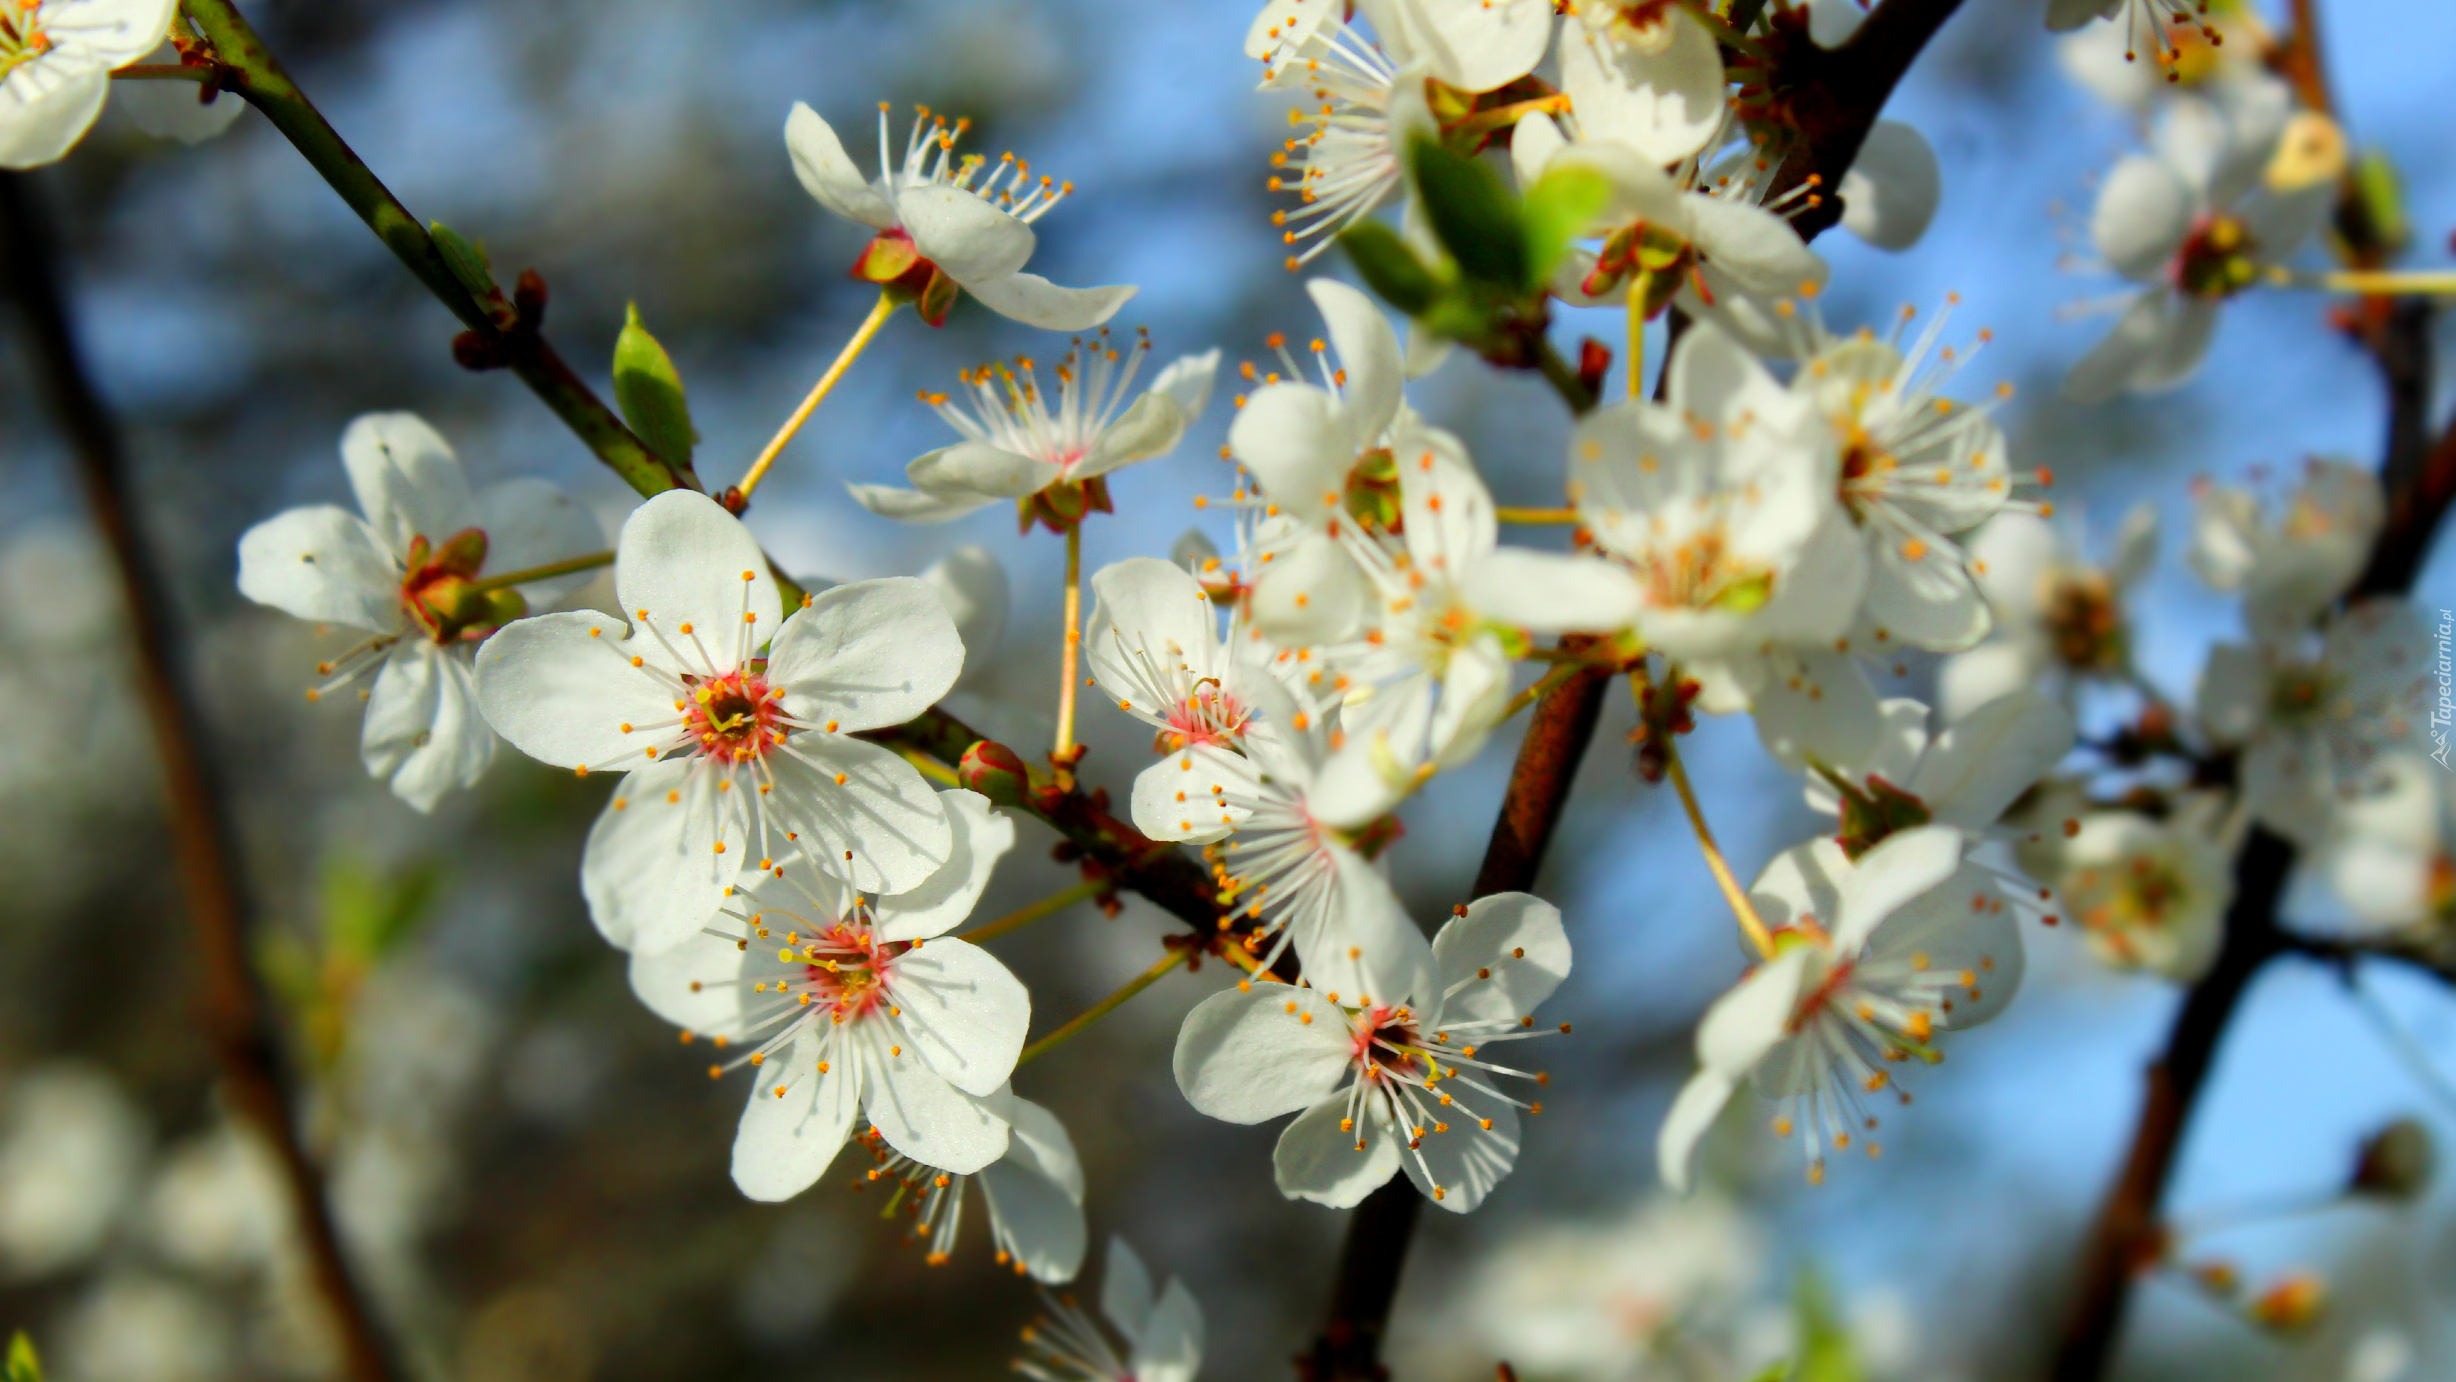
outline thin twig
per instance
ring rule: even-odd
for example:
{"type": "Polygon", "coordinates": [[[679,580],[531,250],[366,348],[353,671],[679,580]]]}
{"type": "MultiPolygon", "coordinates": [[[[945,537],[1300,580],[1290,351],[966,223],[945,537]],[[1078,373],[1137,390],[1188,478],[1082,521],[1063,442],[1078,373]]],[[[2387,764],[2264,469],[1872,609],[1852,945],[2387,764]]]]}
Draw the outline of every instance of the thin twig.
{"type": "Polygon", "coordinates": [[[23,318],[42,385],[78,466],[80,480],[117,570],[140,693],[155,741],[168,802],[174,856],[195,936],[202,978],[197,987],[198,1018],[214,1051],[232,1107],[275,1150],[286,1197],[315,1286],[340,1340],[347,1375],[356,1382],[389,1382],[399,1374],[345,1256],[317,1170],[298,1137],[274,1025],[253,970],[238,856],[204,738],[194,694],[185,682],[179,635],[168,619],[175,602],[136,524],[127,493],[125,455],[116,426],[85,373],[59,286],[55,247],[21,174],[0,174],[0,273],[23,318]]]}

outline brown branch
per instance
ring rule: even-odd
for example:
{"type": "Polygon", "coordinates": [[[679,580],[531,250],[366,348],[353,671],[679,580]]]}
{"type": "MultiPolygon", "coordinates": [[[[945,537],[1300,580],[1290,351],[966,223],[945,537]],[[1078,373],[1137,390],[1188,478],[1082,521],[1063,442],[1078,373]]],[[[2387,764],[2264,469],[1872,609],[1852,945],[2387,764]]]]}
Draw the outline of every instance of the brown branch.
{"type": "Polygon", "coordinates": [[[192,921],[202,974],[197,1015],[222,1069],[223,1087],[235,1110],[276,1151],[291,1212],[314,1282],[340,1339],[346,1373],[355,1382],[388,1382],[399,1375],[345,1256],[320,1179],[297,1134],[274,1026],[249,961],[248,923],[235,848],[213,770],[204,750],[201,717],[183,677],[179,635],[169,622],[173,602],[127,499],[125,454],[116,427],[84,371],[59,285],[56,248],[23,174],[0,174],[0,269],[7,294],[19,307],[43,390],[74,455],[96,525],[111,551],[118,574],[141,698],[151,725],[167,794],[175,862],[192,921]]]}
{"type": "Polygon", "coordinates": [[[1897,85],[1945,22],[1957,11],[1962,0],[1883,0],[1845,44],[1828,51],[1809,38],[1804,7],[1779,14],[1767,46],[1774,55],[1769,94],[1776,121],[1792,130],[1798,140],[1774,184],[1769,201],[1814,179],[1823,194],[1792,220],[1802,236],[1810,239],[1838,222],[1844,209],[1838,188],[1897,85]]]}

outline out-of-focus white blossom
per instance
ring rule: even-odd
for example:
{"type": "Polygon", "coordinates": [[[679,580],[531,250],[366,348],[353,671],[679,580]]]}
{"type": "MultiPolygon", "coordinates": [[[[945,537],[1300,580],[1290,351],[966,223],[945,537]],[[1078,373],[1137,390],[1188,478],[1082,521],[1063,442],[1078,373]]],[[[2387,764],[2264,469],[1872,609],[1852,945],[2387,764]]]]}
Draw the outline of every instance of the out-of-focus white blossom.
{"type": "Polygon", "coordinates": [[[2190,797],[2164,820],[2128,811],[2097,812],[2079,817],[2078,831],[2062,843],[2062,866],[2055,880],[2068,916],[2079,925],[2092,955],[2111,968],[2148,971],[2179,983],[2194,983],[2214,961],[2222,940],[2224,916],[2233,896],[2232,850],[2239,842],[2220,820],[2223,803],[2190,797]]]}
{"type": "MultiPolygon", "coordinates": [[[[134,62],[163,42],[176,9],[175,0],[11,0],[0,14],[0,169],[24,170],[59,160],[91,128],[111,91],[111,69],[134,62]]],[[[184,82],[178,84],[193,100],[195,93],[184,82]]]]}
{"type": "Polygon", "coordinates": [[[2386,501],[2376,472],[2347,463],[2315,459],[2306,466],[2301,483],[2273,517],[2250,490],[2212,485],[2199,492],[2192,541],[2186,557],[2195,572],[2216,589],[2241,593],[2246,621],[2255,638],[2287,638],[2306,630],[2352,586],[2367,562],[2386,515],[2386,501]]]}
{"type": "Polygon", "coordinates": [[[1125,1345],[1122,1351],[1072,1299],[1043,1296],[1045,1314],[1023,1332],[1025,1355],[1015,1360],[1014,1369],[1037,1382],[1192,1382],[1199,1370],[1205,1344],[1205,1320],[1198,1302],[1180,1280],[1173,1278],[1157,1293],[1141,1260],[1121,1237],[1110,1240],[1101,1296],[1101,1310],[1125,1345]]]}
{"type": "Polygon", "coordinates": [[[151,1136],[144,1117],[109,1075],[91,1066],[62,1062],[30,1069],[14,1075],[0,1090],[0,1114],[6,1121],[0,1136],[0,1271],[17,1282],[47,1276],[84,1264],[102,1248],[120,1222],[149,1153],[151,1136]]]}
{"type": "Polygon", "coordinates": [[[2153,569],[2158,543],[2157,512],[2145,503],[2132,509],[2121,524],[2111,558],[2101,565],[2088,559],[2077,520],[2050,520],[2022,511],[2006,512],[1989,521],[1970,545],[1970,566],[1993,612],[1994,633],[1979,646],[1945,659],[1938,674],[1938,707],[1948,722],[2015,691],[2033,689],[2058,697],[2069,707],[2081,682],[2121,683],[2133,675],[2133,631],[2125,601],[2153,569]]]}

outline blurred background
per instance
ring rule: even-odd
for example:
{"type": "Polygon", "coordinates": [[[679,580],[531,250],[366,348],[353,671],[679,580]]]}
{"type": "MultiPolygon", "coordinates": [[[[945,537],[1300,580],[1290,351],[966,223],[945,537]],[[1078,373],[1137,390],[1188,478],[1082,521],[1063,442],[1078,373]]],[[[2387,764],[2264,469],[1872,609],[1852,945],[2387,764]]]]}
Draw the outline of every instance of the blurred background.
{"type": "MultiPolygon", "coordinates": [[[[930,1269],[849,1156],[797,1203],[750,1205],[725,1175],[741,1099],[632,999],[575,888],[580,837],[606,790],[504,752],[481,788],[422,818],[360,772],[352,707],[303,702],[315,661],[345,643],[238,598],[237,535],[282,507],[348,499],[334,444],[359,411],[415,409],[451,438],[477,482],[538,473],[586,499],[612,532],[633,497],[510,378],[455,368],[449,320],[258,116],[193,150],[150,139],[114,112],[69,162],[34,179],[73,251],[72,301],[98,381],[132,435],[147,530],[175,575],[246,845],[266,972],[312,1092],[308,1135],[330,1168],[347,1239],[423,1377],[508,1380],[979,1377],[1003,1371],[1033,1292],[995,1265],[977,1217],[950,1265],[930,1269]]],[[[1060,282],[1141,284],[1118,324],[1150,328],[1158,358],[1318,329],[1269,223],[1265,158],[1287,126],[1239,49],[1251,0],[700,0],[271,0],[247,8],[310,95],[413,210],[485,241],[501,276],[534,265],[552,285],[551,335],[599,385],[626,302],[635,302],[688,379],[709,483],[731,481],[866,311],[872,291],[844,273],[862,240],[795,185],[780,134],[795,99],[836,120],[864,164],[877,100],[971,115],[976,150],[1015,150],[1079,190],[1041,223],[1038,268],[1060,282]]],[[[1846,1329],[1874,1378],[2020,1380],[2039,1371],[2087,1213],[2111,1175],[2176,993],[2155,979],[2101,973],[2067,934],[2033,931],[2028,992],[1925,1079],[1878,1161],[1842,1164],[1816,1189],[1752,1109],[1710,1142],[1708,1188],[1685,1204],[1658,1198],[1652,1142],[1700,1013],[1744,958],[1671,800],[1633,778],[1612,707],[1540,889],[1568,915],[1579,967],[1553,1006],[1578,1034],[1544,1048],[1554,1081],[1516,1174],[1472,1219],[1428,1213],[1393,1324],[1400,1377],[1470,1380],[1507,1355],[1532,1379],[1741,1378],[1815,1329],[1846,1329]]],[[[331,1359],[261,1150],[227,1125],[189,1011],[195,976],[108,582],[15,333],[0,337],[0,1066],[0,1326],[29,1328],[61,1377],[95,1382],[325,1376],[331,1359]]],[[[1946,198],[1924,245],[1901,257],[1828,236],[1838,329],[1961,296],[1952,335],[1994,330],[1959,392],[2017,386],[2004,414],[2019,465],[2053,467],[2058,506],[2106,531],[2137,500],[2157,505],[2179,551],[2193,477],[2285,476],[2308,453],[2375,459],[2383,419],[2371,367],[2311,298],[2259,293],[2231,306],[2209,366],[2181,393],[2084,412],[2057,402],[2058,377],[2104,326],[2072,312],[2113,285],[2060,265],[2104,170],[2139,130],[2063,75],[2036,0],[1970,0],[1888,111],[1922,128],[1942,158],[1946,198]]],[[[1122,1234],[1207,1308],[1211,1378],[1280,1376],[1320,1314],[1343,1216],[1276,1195],[1266,1129],[1204,1121],[1176,1095],[1167,1060],[1181,1013],[1224,980],[1215,966],[1167,981],[1017,1080],[1065,1121],[1085,1159],[1094,1244],[1122,1234]]],[[[944,529],[893,525],[845,497],[947,438],[915,395],[988,358],[1055,346],[966,302],[939,332],[901,316],[784,458],[749,522],[790,569],[840,579],[918,572],[958,544],[990,547],[1013,578],[1014,611],[956,707],[992,733],[1041,741],[1057,676],[1059,545],[989,512],[944,529]]],[[[2260,1335],[2168,1279],[2144,1287],[2119,1373],[2129,1378],[2422,1379],[2456,1374],[2456,1196],[2393,1213],[2357,1207],[2230,1231],[2206,1244],[2257,1283],[2306,1267],[2328,1280],[2336,1308],[2301,1339],[2260,1335]]],[[[2409,1112],[2445,1136],[2456,1108],[2396,1055],[2336,976],[2286,963],[2266,975],[2224,1050],[2171,1201],[2182,1212],[2335,1186],[2364,1133],[2409,1112]]],[[[2456,127],[2442,117],[2456,10],[2400,6],[2390,44],[2371,5],[2325,3],[2341,113],[2356,144],[2387,149],[2407,177],[2420,261],[2441,262],[2456,215],[2456,127]]],[[[1411,397],[1466,438],[1502,503],[1557,503],[1565,419],[1542,385],[1456,358],[1411,397]]],[[[1152,963],[1168,922],[1131,898],[1115,919],[1083,905],[995,946],[1030,985],[1044,1032],[1152,963]]],[[[1508,736],[1408,810],[1394,876],[1428,923],[1465,897],[1513,747],[1508,736]]],[[[1175,457],[1112,477],[1119,515],[1088,527],[1089,563],[1160,552],[1226,484],[1221,401],[1175,457]]],[[[1743,873],[1816,827],[1745,724],[1708,724],[1694,753],[1708,807],[1743,873]]],[[[2178,697],[2234,613],[2168,561],[2140,609],[2148,671],[2178,697]]],[[[2400,974],[2364,986],[2442,1068],[2456,1072],[2456,1001],[2400,974]]],[[[1029,821],[982,914],[1003,913],[1071,881],[1029,821]]],[[[1121,792],[1148,752],[1145,730],[1091,707],[1087,778],[1121,792]]],[[[2435,610],[2456,585],[2444,550],[2415,597],[2435,610]]],[[[1564,314],[1561,340],[1620,328],[1564,314]]]]}

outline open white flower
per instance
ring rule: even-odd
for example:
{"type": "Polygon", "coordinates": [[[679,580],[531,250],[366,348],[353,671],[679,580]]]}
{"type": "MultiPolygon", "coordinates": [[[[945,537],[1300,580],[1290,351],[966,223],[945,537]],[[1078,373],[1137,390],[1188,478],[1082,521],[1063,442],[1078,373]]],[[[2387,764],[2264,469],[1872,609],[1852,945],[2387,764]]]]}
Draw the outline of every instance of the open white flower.
{"type": "Polygon", "coordinates": [[[2146,970],[2178,983],[2195,983],[2214,961],[2222,942],[2224,915],[2233,898],[2232,842],[2220,837],[2217,815],[2223,804],[2203,799],[2163,821],[2125,810],[2082,815],[2077,831],[2061,845],[2062,864],[2056,884],[2092,955],[2111,968],[2146,970]]]}
{"type": "MultiPolygon", "coordinates": [[[[135,62],[164,41],[176,9],[175,0],[0,0],[0,169],[23,170],[59,160],[90,129],[109,95],[112,69],[135,62]]],[[[180,83],[192,102],[196,92],[185,83],[180,83]]]]}
{"type": "Polygon", "coordinates": [[[2049,0],[2046,17],[2048,30],[2060,33],[2082,30],[2109,35],[2128,63],[2135,62],[2146,49],[2162,72],[2179,81],[2186,61],[2188,43],[2207,49],[2223,43],[2224,31],[2219,27],[2225,4],[2212,5],[2211,0],[2049,0]],[[2114,20],[2113,24],[2091,26],[2098,19],[2114,20]]]}
{"type": "Polygon", "coordinates": [[[1218,361],[1218,350],[1173,361],[1140,396],[1130,392],[1150,342],[1141,336],[1123,352],[1109,342],[1105,327],[1094,339],[1074,342],[1055,368],[1059,394],[1053,410],[1040,386],[1033,360],[1019,356],[1012,367],[996,362],[960,375],[969,398],[958,400],[941,393],[921,395],[965,440],[917,457],[906,467],[913,489],[858,484],[847,486],[857,500],[876,513],[910,522],[947,522],[1004,499],[1018,502],[1026,527],[1035,516],[1060,527],[1090,510],[1109,511],[1103,476],[1127,464],[1165,455],[1179,443],[1187,427],[1207,406],[1218,361]]]}
{"type": "Polygon", "coordinates": [[[2192,544],[2186,557],[2195,572],[2216,589],[2242,592],[2247,625],[2257,638],[2284,638],[2307,629],[2352,586],[2363,570],[2386,515],[2386,501],[2376,472],[2343,462],[2314,459],[2306,465],[2302,481],[2274,520],[2264,513],[2259,498],[2243,488],[2211,486],[2199,493],[2192,544]]]}
{"type": "Polygon", "coordinates": [[[1788,390],[1727,333],[1703,322],[1686,333],[1671,358],[1667,405],[1633,400],[1588,414],[1571,437],[1570,460],[1577,508],[1598,547],[1633,573],[1639,594],[1636,630],[1700,684],[1699,708],[1718,715],[1751,710],[1768,749],[1795,768],[1811,756],[1839,762],[1856,755],[1878,732],[1878,700],[1847,639],[1868,579],[1865,549],[1839,502],[1838,451],[1810,399],[1788,390]]]}
{"type": "Polygon", "coordinates": [[[1338,735],[1321,709],[1304,707],[1273,677],[1259,677],[1248,684],[1257,722],[1248,727],[1241,755],[1213,745],[1172,752],[1154,771],[1163,784],[1173,772],[1177,785],[1159,809],[1181,813],[1160,838],[1194,839],[1222,827],[1234,834],[1209,849],[1224,904],[1247,908],[1277,940],[1262,958],[1266,967],[1292,944],[1312,984],[1359,1001],[1420,990],[1432,959],[1426,941],[1396,896],[1378,859],[1401,832],[1390,810],[1405,793],[1362,761],[1337,754],[1338,735]]]}
{"type": "Polygon", "coordinates": [[[1810,1180],[1822,1180],[1826,1147],[1845,1151],[1856,1141],[1878,1155],[1868,1103],[1896,1083],[1889,1066],[1908,1060],[1941,1062],[1937,1034],[1986,1022],[2007,1004],[2022,978],[2025,954],[2014,918],[1993,897],[1975,865],[1964,862],[1961,832],[1943,825],[1898,832],[1853,863],[1833,841],[1820,839],[1778,855],[1750,891],[1753,904],[1775,932],[1774,954],[1709,1009],[1696,1034],[1701,1070],[1682,1088],[1658,1135],[1658,1162],[1666,1185],[1681,1192],[1690,1186],[1696,1147],[1744,1078],[1787,1106],[1774,1125],[1779,1135],[1803,1128],[1810,1180]]]}
{"type": "Polygon", "coordinates": [[[1168,755],[1139,774],[1133,790],[1131,814],[1137,829],[1154,839],[1202,842],[1224,837],[1243,816],[1234,810],[1197,810],[1189,798],[1180,759],[1190,750],[1207,748],[1240,751],[1258,708],[1251,682],[1272,674],[1245,654],[1252,644],[1231,629],[1224,637],[1210,595],[1196,578],[1172,562],[1143,556],[1102,568],[1091,581],[1096,599],[1086,651],[1087,666],[1097,684],[1123,710],[1155,728],[1154,750],[1168,755]]]}
{"type": "Polygon", "coordinates": [[[524,753],[573,770],[628,773],[590,833],[581,873],[593,920],[613,944],[652,953],[697,935],[743,870],[801,850],[863,890],[900,891],[917,887],[949,858],[950,828],[937,795],[909,761],[854,734],[908,721],[944,695],[960,673],[963,647],[935,589],[913,577],[863,581],[827,589],[782,620],[777,584],[749,531],[714,501],[691,491],[669,491],[642,504],[623,525],[614,580],[628,622],[589,610],[519,620],[491,638],[478,659],[478,694],[489,722],[524,753]]]}
{"type": "Polygon", "coordinates": [[[2447,770],[2429,758],[2399,755],[2380,763],[2381,789],[2340,807],[2334,834],[2315,862],[2359,931],[2368,934],[2399,935],[2426,942],[2440,940],[2456,917],[2456,832],[2451,829],[2447,770]]]}
{"type": "Polygon", "coordinates": [[[2317,847],[2326,840],[2341,802],[2382,789],[2379,764],[2388,753],[2419,751],[2432,655],[2431,634],[2415,611],[2401,599],[2377,598],[2351,606],[2331,620],[2322,635],[2214,646],[2202,671],[2198,694],[2199,718],[2214,742],[2242,748],[2241,779],[2245,799],[2257,820],[2302,845],[2317,847]]]}
{"type": "Polygon", "coordinates": [[[1180,1280],[1172,1277],[1156,1295],[1149,1274],[1130,1246],[1121,1237],[1110,1240],[1100,1307],[1126,1345],[1122,1354],[1071,1298],[1044,1297],[1045,1315],[1022,1333],[1027,1355],[1014,1361],[1014,1369],[1037,1382],[1192,1382],[1200,1368],[1205,1341],[1204,1318],[1198,1303],[1180,1280]]]}
{"type": "Polygon", "coordinates": [[[969,917],[997,861],[1013,844],[1014,825],[975,792],[945,792],[953,845],[943,865],[909,890],[866,898],[804,856],[771,866],[738,890],[712,925],[658,954],[634,954],[630,968],[632,989],[655,1013],[724,1049],[742,1048],[727,1064],[758,1069],[734,1147],[733,1179],[754,1200],[787,1200],[819,1179],[853,1132],[855,1117],[865,1118],[890,1147],[917,1162],[953,1173],[979,1172],[1007,1153],[1014,1114],[1006,1083],[1022,1047],[1031,1005],[1022,984],[989,952],[946,933],[969,917]]]}
{"type": "Polygon", "coordinates": [[[2279,181],[2270,174],[2292,114],[2280,94],[2223,108],[2202,99],[2178,98],[2157,127],[2154,153],[2127,156],[2107,175],[2092,216],[2090,233],[2110,269],[2142,286],[2132,294],[2115,330],[2073,367],[2064,390],[2076,402],[2099,402],[2125,392],[2146,393],[2175,387],[2192,375],[2205,355],[2223,302],[2259,283],[2319,229],[2335,199],[2335,179],[2279,181]]]}
{"type": "Polygon", "coordinates": [[[1072,185],[1029,176],[1029,164],[1006,153],[993,166],[981,155],[956,156],[954,148],[967,123],[917,111],[900,163],[890,158],[887,107],[881,104],[878,131],[880,174],[865,180],[831,126],[805,103],[795,103],[784,132],[797,178],[828,211],[877,232],[856,267],[856,274],[877,283],[905,285],[928,321],[942,323],[959,287],[1002,316],[1047,330],[1088,330],[1107,321],[1137,291],[1132,285],[1069,289],[1022,270],[1037,244],[1031,225],[1072,191],[1072,185]]]}
{"type": "Polygon", "coordinates": [[[1791,384],[1824,415],[1839,450],[1839,500],[1865,545],[1868,575],[1862,621],[1880,643],[1896,640],[1931,651],[1965,650],[1987,635],[1993,622],[1968,556],[1954,539],[2006,510],[2015,484],[2042,482],[2041,476],[2011,472],[2004,435],[1991,416],[1994,401],[1970,405],[1943,392],[1950,379],[1976,354],[1937,344],[1948,314],[1939,312],[1908,348],[1864,330],[1847,337],[1833,337],[1813,318],[1809,337],[1816,341],[1791,384]]]}
{"type": "Polygon", "coordinates": [[[1602,177],[1612,194],[1587,232],[1602,241],[1597,249],[1574,244],[1552,276],[1551,292],[1573,305],[1626,302],[1640,272],[1648,276],[1636,309],[1651,314],[1673,303],[1691,317],[1712,320],[1766,354],[1788,354],[1792,335],[1783,316],[1789,299],[1818,290],[1828,278],[1828,268],[1791,226],[1786,215],[1803,204],[1804,188],[1771,205],[1756,151],[1749,147],[1708,169],[1699,157],[1683,158],[1669,174],[1641,150],[1570,116],[1579,137],[1572,141],[1553,117],[1537,113],[1520,119],[1513,132],[1510,155],[1521,187],[1532,187],[1549,170],[1577,167],[1602,177]]]}
{"type": "MultiPolygon", "coordinates": [[[[114,94],[120,108],[140,130],[150,135],[192,145],[218,137],[248,108],[244,98],[227,90],[215,90],[210,100],[200,100],[202,85],[184,80],[130,80],[119,83],[114,94]]],[[[149,64],[174,65],[182,61],[178,48],[167,42],[141,60],[149,64]]]]}
{"type": "Polygon", "coordinates": [[[1518,1150],[1518,1109],[1541,1110],[1498,1089],[1496,1077],[1539,1078],[1494,1059],[1493,1044],[1541,1034],[1531,1013],[1568,976],[1572,954],[1556,908],[1525,893],[1481,897],[1444,926],[1434,945],[1430,982],[1363,1006],[1346,1006],[1315,987],[1249,982],[1211,996],[1187,1016],[1172,1063],[1180,1090],[1199,1111],[1228,1122],[1250,1124],[1300,1112],[1280,1137],[1273,1157],[1281,1193],[1335,1207],[1351,1207],[1402,1169],[1421,1192],[1452,1212],[1471,1212],[1513,1167],[1518,1150]]]}
{"type": "Polygon", "coordinates": [[[1993,612],[1993,632],[1986,642],[1945,660],[1938,676],[1939,708],[1949,722],[2018,689],[2042,689],[2069,704],[2082,681],[2120,682],[2132,676],[2132,630],[2124,600],[2153,570],[2159,540],[2156,510],[2145,502],[2129,511],[2119,529],[2111,558],[2101,566],[2087,558],[2078,519],[2053,521],[2016,509],[1990,520],[1969,547],[1970,565],[1993,612]]]}
{"type": "Polygon", "coordinates": [[[2077,28],[2057,42],[2057,57],[2065,72],[2104,101],[2143,114],[2168,94],[2194,95],[2227,104],[2240,99],[2268,99],[2256,89],[2275,85],[2282,79],[2267,69],[2262,56],[2276,41],[2266,24],[2241,0],[2192,1],[2186,13],[2158,16],[2151,5],[2137,5],[2118,23],[2094,24],[2079,4],[2069,7],[2077,28]]]}
{"type": "Polygon", "coordinates": [[[1055,1284],[1072,1280],[1080,1269],[1088,1235],[1082,1206],[1085,1190],[1080,1160],[1062,1123],[1041,1105],[1010,1095],[1003,1111],[1010,1122],[1007,1148],[1001,1158],[970,1174],[922,1163],[898,1150],[875,1126],[855,1138],[871,1151],[875,1164],[865,1173],[868,1182],[893,1181],[909,1196],[915,1237],[925,1245],[931,1266],[949,1262],[960,1235],[967,1187],[977,1181],[981,1190],[997,1262],[1041,1282],[1055,1284]]]}
{"type": "Polygon", "coordinates": [[[1972,845],[1986,840],[2008,809],[2071,752],[2077,735],[2072,713],[2049,696],[2027,689],[2013,692],[1930,735],[1928,708],[1915,700],[1899,697],[1883,702],[1884,727],[1863,756],[1848,764],[1817,764],[1809,777],[1805,800],[1811,808],[1838,818],[1836,840],[1847,858],[1857,859],[1900,830],[1935,824],[1958,828],[1972,845]]]}
{"type": "Polygon", "coordinates": [[[321,683],[307,694],[313,701],[374,671],[360,748],[366,768],[418,811],[431,811],[445,793],[475,784],[492,760],[496,735],[479,712],[470,661],[477,643],[533,606],[549,605],[590,579],[585,572],[489,590],[478,586],[491,575],[525,571],[602,549],[597,521],[551,484],[532,478],[512,479],[474,493],[448,443],[415,414],[364,414],[347,427],[339,447],[361,514],[326,504],[289,510],[251,528],[240,540],[238,589],[250,599],[304,619],[364,630],[371,636],[318,668],[321,683]]]}

